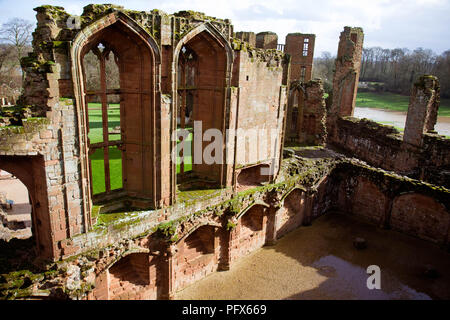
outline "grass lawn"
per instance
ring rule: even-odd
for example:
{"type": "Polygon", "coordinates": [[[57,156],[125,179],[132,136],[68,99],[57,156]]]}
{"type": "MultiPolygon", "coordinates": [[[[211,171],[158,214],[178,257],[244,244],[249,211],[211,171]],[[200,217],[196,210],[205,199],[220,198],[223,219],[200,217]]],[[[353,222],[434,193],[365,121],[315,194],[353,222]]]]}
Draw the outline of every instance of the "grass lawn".
{"type": "MultiPolygon", "coordinates": [[[[90,156],[92,172],[92,180],[93,194],[105,192],[104,154],[102,149],[98,149],[90,156]]],[[[103,141],[102,112],[100,103],[89,103],[89,138],[91,143],[97,143],[103,141]]],[[[119,189],[122,188],[122,160],[121,151],[116,147],[109,147],[109,156],[110,176],[111,190],[119,189]]],[[[120,109],[119,104],[110,104],[108,110],[108,127],[110,131],[117,126],[120,126],[120,109]]],[[[115,134],[113,135],[109,135],[109,140],[120,140],[120,134],[115,134]]]]}
{"type": "MultiPolygon", "coordinates": [[[[104,154],[102,149],[98,149],[90,156],[92,172],[92,180],[93,194],[97,194],[105,192],[104,154]]],[[[103,141],[103,131],[101,105],[100,103],[89,103],[89,135],[90,143],[97,143],[103,141]]],[[[109,156],[110,174],[111,190],[119,189],[122,188],[122,158],[121,151],[116,147],[109,147],[109,156]]],[[[108,125],[109,131],[118,126],[120,126],[120,109],[119,104],[110,104],[108,110],[108,125]]],[[[184,168],[185,172],[192,170],[192,156],[184,156],[185,167],[184,168]]],[[[109,140],[120,140],[120,134],[109,135],[109,140]]],[[[180,157],[177,160],[177,173],[180,173],[180,157]]],[[[192,142],[192,134],[188,135],[187,142],[192,142]]],[[[189,153],[188,152],[185,147],[185,154],[189,153]]]]}
{"type": "MultiPolygon", "coordinates": [[[[358,92],[356,102],[356,107],[366,107],[382,109],[407,112],[409,103],[409,96],[407,96],[386,92],[381,93],[367,92],[358,92]]],[[[445,116],[450,117],[450,99],[441,98],[440,107],[439,106],[438,116],[445,116]]]]}

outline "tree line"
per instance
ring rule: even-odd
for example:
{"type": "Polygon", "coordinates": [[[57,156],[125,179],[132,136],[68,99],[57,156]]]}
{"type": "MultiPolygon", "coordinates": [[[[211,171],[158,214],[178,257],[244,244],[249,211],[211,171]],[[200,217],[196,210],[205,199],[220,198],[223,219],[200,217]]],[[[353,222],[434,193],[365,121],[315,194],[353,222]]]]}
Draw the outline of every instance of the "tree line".
{"type": "MultiPolygon", "coordinates": [[[[20,60],[32,51],[32,33],[34,26],[28,21],[16,17],[1,25],[0,30],[0,98],[7,98],[8,102],[14,103],[21,94],[24,77],[20,64],[20,60]]],[[[83,61],[84,68],[86,76],[86,82],[87,90],[99,90],[100,86],[100,70],[98,58],[90,51],[83,61]]],[[[112,52],[106,61],[107,84],[108,88],[119,88],[119,71],[114,59],[112,52]]],[[[118,97],[113,96],[110,102],[118,103],[118,97]]],[[[97,97],[91,102],[99,102],[101,98],[97,97]]]]}
{"type": "MultiPolygon", "coordinates": [[[[382,90],[400,94],[409,95],[413,84],[422,74],[431,74],[437,76],[440,81],[442,97],[450,97],[450,49],[439,55],[435,54],[432,50],[428,49],[418,48],[414,50],[410,50],[405,48],[387,49],[379,47],[372,47],[368,48],[363,48],[360,76],[359,80],[367,82],[376,82],[378,90],[382,90]]],[[[325,52],[319,57],[314,60],[314,77],[318,77],[324,79],[324,87],[327,92],[331,92],[334,66],[334,59],[329,52],[325,52]]]]}

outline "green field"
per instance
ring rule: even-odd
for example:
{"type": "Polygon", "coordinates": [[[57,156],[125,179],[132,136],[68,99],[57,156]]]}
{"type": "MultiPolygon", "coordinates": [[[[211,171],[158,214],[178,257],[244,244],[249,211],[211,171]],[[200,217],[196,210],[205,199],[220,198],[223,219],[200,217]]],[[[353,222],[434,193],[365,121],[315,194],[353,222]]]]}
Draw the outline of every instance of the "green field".
{"type": "MultiPolygon", "coordinates": [[[[367,92],[358,92],[356,102],[356,107],[363,107],[383,109],[397,111],[407,112],[409,103],[409,96],[407,96],[386,92],[381,93],[367,92]]],[[[450,117],[450,99],[441,98],[440,107],[439,106],[438,116],[445,116],[450,117]]]]}
{"type": "MultiPolygon", "coordinates": [[[[98,149],[90,156],[92,172],[92,180],[93,194],[98,194],[106,191],[105,190],[104,153],[102,149],[98,149]]],[[[103,141],[103,132],[101,106],[101,103],[89,103],[89,135],[90,143],[97,143],[103,141]]],[[[119,189],[122,188],[122,158],[121,151],[116,147],[109,147],[109,156],[110,174],[111,190],[119,189]]],[[[109,131],[120,125],[120,109],[118,104],[109,104],[108,111],[108,125],[109,131]]],[[[192,170],[192,160],[191,156],[185,156],[184,160],[185,164],[185,172],[192,170]]],[[[120,140],[120,134],[109,134],[109,140],[120,140]]],[[[180,157],[177,160],[177,174],[180,170],[180,157]]],[[[187,142],[192,142],[192,133],[187,137],[187,142]]],[[[185,155],[187,152],[185,149],[185,155]]]]}
{"type": "MultiPolygon", "coordinates": [[[[93,194],[105,192],[104,154],[103,149],[98,149],[90,156],[92,172],[92,180],[93,194]]],[[[103,141],[103,132],[101,106],[101,103],[89,103],[89,135],[90,143],[97,143],[103,141]]],[[[109,158],[110,174],[111,190],[122,188],[122,162],[121,151],[116,147],[109,147],[109,158]]],[[[115,127],[120,125],[120,108],[118,104],[110,104],[108,108],[108,127],[110,131],[115,127]]],[[[109,140],[120,140],[120,134],[115,134],[113,135],[109,135],[109,140]]]]}

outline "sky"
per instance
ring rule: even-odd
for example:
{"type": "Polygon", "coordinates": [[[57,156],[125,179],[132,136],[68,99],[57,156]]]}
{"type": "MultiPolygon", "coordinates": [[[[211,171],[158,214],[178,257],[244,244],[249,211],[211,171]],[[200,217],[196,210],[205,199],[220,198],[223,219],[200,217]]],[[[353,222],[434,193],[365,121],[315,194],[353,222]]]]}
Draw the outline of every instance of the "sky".
{"type": "Polygon", "coordinates": [[[450,0],[285,0],[226,0],[220,1],[208,0],[110,0],[100,1],[90,0],[86,1],[78,0],[0,0],[0,25],[6,22],[11,18],[18,17],[34,23],[36,13],[33,8],[45,4],[63,6],[69,14],[81,15],[83,6],[92,3],[112,3],[121,5],[128,9],[147,11],[158,9],[171,13],[183,10],[201,11],[207,15],[225,19],[231,19],[235,31],[252,31],[256,33],[264,31],[272,31],[278,33],[279,43],[284,43],[285,35],[292,32],[312,33],[316,34],[315,56],[320,56],[325,50],[336,56],[339,34],[345,26],[362,27],[365,34],[364,47],[380,46],[384,48],[407,48],[412,50],[419,47],[430,49],[439,54],[450,49],[450,0]]]}

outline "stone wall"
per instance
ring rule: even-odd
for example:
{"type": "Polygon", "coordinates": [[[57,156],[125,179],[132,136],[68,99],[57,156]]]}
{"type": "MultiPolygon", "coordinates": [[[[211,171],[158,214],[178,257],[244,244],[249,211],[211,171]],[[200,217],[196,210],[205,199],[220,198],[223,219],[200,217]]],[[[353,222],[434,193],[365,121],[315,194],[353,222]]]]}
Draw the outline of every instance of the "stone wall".
{"type": "Polygon", "coordinates": [[[294,144],[311,145],[324,145],[327,136],[326,121],[327,114],[325,105],[323,84],[319,78],[305,82],[295,81],[290,84],[290,90],[286,126],[286,135],[285,144],[290,145],[294,144]]]}
{"type": "Polygon", "coordinates": [[[277,49],[278,39],[278,38],[277,34],[273,32],[268,31],[266,32],[261,32],[257,34],[256,35],[256,46],[257,48],[266,49],[277,49]]]}
{"type": "Polygon", "coordinates": [[[73,104],[71,100],[64,100],[54,105],[49,118],[27,118],[22,120],[22,126],[0,128],[0,138],[2,142],[0,149],[0,167],[16,176],[26,185],[32,199],[34,232],[37,239],[37,248],[43,258],[49,258],[62,254],[64,249],[59,241],[87,231],[90,225],[89,213],[83,200],[84,184],[80,176],[77,125],[73,104]]]}
{"type": "Polygon", "coordinates": [[[286,88],[282,83],[283,70],[286,66],[281,52],[270,52],[239,50],[236,54],[235,64],[238,71],[234,75],[234,81],[233,85],[237,87],[236,101],[236,128],[243,131],[236,138],[236,164],[237,168],[262,163],[276,164],[273,172],[277,172],[278,164],[280,156],[286,99],[286,88]],[[265,130],[260,136],[258,130],[265,130]],[[272,142],[271,134],[275,135],[272,142]]]}
{"type": "Polygon", "coordinates": [[[331,108],[329,112],[333,116],[353,116],[356,99],[356,94],[358,86],[364,36],[362,28],[345,27],[340,36],[333,80],[333,91],[332,96],[333,98],[331,108]]]}
{"type": "Polygon", "coordinates": [[[436,123],[439,105],[440,93],[439,82],[437,78],[433,76],[422,76],[413,86],[411,94],[405,126],[404,139],[405,142],[421,148],[422,145],[424,133],[430,132],[434,132],[434,127],[436,123]]]}
{"type": "Polygon", "coordinates": [[[256,47],[256,34],[253,32],[246,32],[240,31],[242,32],[236,32],[235,37],[236,38],[246,42],[251,46],[254,47],[256,47]]]}
{"type": "Polygon", "coordinates": [[[286,35],[284,52],[289,54],[291,57],[290,82],[294,81],[309,82],[312,78],[312,73],[314,53],[315,41],[315,34],[290,33],[286,35]]]}
{"type": "Polygon", "coordinates": [[[384,228],[388,228],[447,247],[449,243],[450,213],[449,190],[441,187],[435,187],[423,182],[405,177],[399,176],[379,169],[375,169],[363,164],[349,166],[349,162],[338,166],[330,177],[333,181],[335,197],[333,201],[335,208],[345,213],[355,215],[368,222],[384,228]]]}

